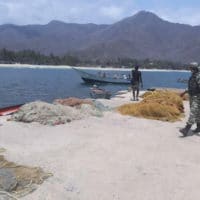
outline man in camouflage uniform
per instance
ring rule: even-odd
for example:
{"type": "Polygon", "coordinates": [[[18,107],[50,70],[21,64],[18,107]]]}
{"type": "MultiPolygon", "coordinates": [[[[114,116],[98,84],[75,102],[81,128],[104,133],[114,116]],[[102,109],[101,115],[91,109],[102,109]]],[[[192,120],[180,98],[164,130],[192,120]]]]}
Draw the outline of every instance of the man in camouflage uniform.
{"type": "MultiPolygon", "coordinates": [[[[185,92],[188,92],[189,96],[190,106],[190,113],[189,118],[185,127],[179,130],[183,135],[184,137],[187,136],[193,124],[195,123],[197,124],[197,128],[192,132],[199,133],[200,131],[200,67],[195,66],[191,66],[190,69],[192,74],[188,82],[188,90],[185,92]]],[[[184,91],[183,95],[185,93],[184,91]]]]}

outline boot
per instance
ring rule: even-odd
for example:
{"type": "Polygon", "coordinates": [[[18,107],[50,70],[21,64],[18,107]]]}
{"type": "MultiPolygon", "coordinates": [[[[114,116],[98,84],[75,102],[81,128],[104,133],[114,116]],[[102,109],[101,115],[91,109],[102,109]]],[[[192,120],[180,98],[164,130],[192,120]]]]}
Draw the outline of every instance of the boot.
{"type": "Polygon", "coordinates": [[[200,131],[200,123],[197,123],[197,128],[192,132],[196,133],[199,133],[200,131]]]}
{"type": "Polygon", "coordinates": [[[183,137],[186,137],[188,134],[192,126],[191,124],[187,124],[185,127],[179,130],[183,135],[183,137]]]}

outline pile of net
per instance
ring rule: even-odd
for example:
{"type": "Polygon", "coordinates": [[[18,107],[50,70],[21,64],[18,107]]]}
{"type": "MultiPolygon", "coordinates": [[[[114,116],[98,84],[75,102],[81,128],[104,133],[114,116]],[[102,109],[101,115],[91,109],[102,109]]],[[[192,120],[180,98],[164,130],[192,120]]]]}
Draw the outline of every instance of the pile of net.
{"type": "Polygon", "coordinates": [[[188,92],[184,93],[185,90],[179,90],[177,89],[176,91],[173,92],[177,93],[182,98],[182,100],[184,100],[184,101],[189,101],[189,95],[188,92]],[[183,93],[184,93],[184,94],[183,93]]]}
{"type": "Polygon", "coordinates": [[[129,115],[139,117],[143,117],[143,118],[160,120],[165,121],[171,121],[171,122],[179,120],[183,115],[184,111],[183,102],[181,98],[177,93],[172,91],[161,90],[159,91],[155,91],[147,92],[143,95],[143,99],[141,102],[137,103],[126,104],[119,107],[118,110],[121,114],[125,115],[129,115]]]}
{"type": "MultiPolygon", "coordinates": [[[[147,90],[152,91],[164,91],[162,90],[166,91],[173,92],[180,96],[182,99],[183,100],[188,101],[189,100],[189,96],[188,93],[183,93],[186,91],[183,89],[169,88],[151,88],[147,90]]],[[[142,95],[142,97],[146,95],[147,95],[149,94],[147,93],[148,94],[144,93],[146,94],[142,95]]]]}
{"type": "Polygon", "coordinates": [[[102,112],[95,107],[94,105],[86,104],[81,104],[79,108],[61,105],[62,104],[52,104],[40,101],[35,101],[37,102],[33,102],[26,104],[19,109],[16,113],[12,115],[10,120],[17,121],[25,122],[27,123],[34,122],[38,122],[45,125],[55,125],[64,124],[68,122],[70,122],[74,120],[78,120],[90,116],[98,116],[98,117],[102,116],[102,112]]]}
{"type": "Polygon", "coordinates": [[[15,163],[7,161],[2,154],[1,156],[0,154],[0,199],[17,199],[17,197],[21,197],[26,195],[32,192],[37,189],[38,185],[42,184],[45,180],[51,176],[52,176],[52,174],[44,172],[41,168],[35,167],[29,167],[15,164],[15,163]]]}
{"type": "Polygon", "coordinates": [[[54,104],[59,104],[67,106],[77,107],[81,107],[81,105],[86,104],[93,105],[93,101],[89,99],[81,99],[73,97],[69,97],[71,98],[62,99],[58,99],[54,100],[54,104]]]}

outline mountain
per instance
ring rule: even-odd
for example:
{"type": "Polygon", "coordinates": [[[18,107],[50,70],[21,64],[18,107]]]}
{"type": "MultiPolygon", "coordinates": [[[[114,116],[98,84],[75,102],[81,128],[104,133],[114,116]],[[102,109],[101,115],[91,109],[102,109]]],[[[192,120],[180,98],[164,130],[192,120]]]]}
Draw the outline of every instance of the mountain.
{"type": "Polygon", "coordinates": [[[69,53],[76,55],[83,59],[95,60],[99,59],[103,60],[123,58],[149,59],[166,60],[184,62],[190,62],[195,61],[200,62],[200,26],[193,26],[169,22],[162,19],[153,13],[145,11],[141,11],[133,16],[124,19],[116,23],[109,25],[83,24],[70,24],[58,21],[52,21],[46,25],[36,25],[18,26],[9,24],[1,25],[0,28],[0,48],[6,48],[10,50],[16,50],[31,49],[43,53],[48,54],[52,53],[56,55],[62,55],[69,53]]]}
{"type": "Polygon", "coordinates": [[[31,49],[42,53],[47,54],[53,53],[57,55],[61,55],[66,53],[69,51],[78,50],[82,46],[86,45],[89,37],[94,32],[99,31],[105,27],[105,25],[86,24],[82,25],[78,24],[67,24],[63,22],[56,21],[52,21],[46,25],[34,25],[20,26],[12,25],[8,24],[0,26],[0,48],[5,48],[11,50],[17,50],[31,49]]]}

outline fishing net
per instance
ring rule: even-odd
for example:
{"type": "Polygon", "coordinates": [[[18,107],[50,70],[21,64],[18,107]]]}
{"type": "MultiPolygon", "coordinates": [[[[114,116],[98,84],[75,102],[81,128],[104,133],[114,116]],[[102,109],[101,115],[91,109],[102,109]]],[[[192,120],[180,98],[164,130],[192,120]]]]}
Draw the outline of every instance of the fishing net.
{"type": "Polygon", "coordinates": [[[171,94],[171,92],[176,94],[182,98],[182,100],[189,100],[189,96],[188,93],[185,93],[183,96],[182,93],[186,90],[181,89],[170,88],[166,89],[153,89],[148,92],[145,93],[141,96],[143,97],[147,96],[153,93],[152,92],[152,91],[157,92],[161,91],[170,92],[171,94]]]}
{"type": "Polygon", "coordinates": [[[127,104],[120,106],[118,109],[119,112],[124,115],[128,115],[150,119],[162,120],[163,121],[175,121],[180,120],[180,119],[183,115],[184,110],[183,103],[181,97],[174,92],[168,91],[163,91],[162,90],[158,91],[148,92],[142,96],[145,98],[139,103],[135,103],[127,104]]]}
{"type": "Polygon", "coordinates": [[[17,199],[17,197],[21,197],[26,195],[32,192],[37,189],[38,185],[42,184],[45,180],[51,176],[52,176],[52,174],[44,172],[41,168],[35,167],[29,167],[15,164],[15,163],[7,161],[2,154],[1,156],[0,154],[0,199],[17,199]]]}
{"type": "Polygon", "coordinates": [[[25,122],[29,123],[32,122],[38,122],[45,125],[55,125],[64,124],[70,122],[74,120],[78,120],[89,116],[102,116],[102,112],[97,109],[92,105],[88,104],[81,104],[79,108],[61,105],[62,104],[52,104],[44,102],[38,101],[37,101],[25,105],[20,108],[18,112],[17,112],[11,116],[11,120],[25,122]]]}
{"type": "Polygon", "coordinates": [[[86,99],[81,99],[73,97],[69,97],[71,98],[62,99],[58,99],[54,100],[53,104],[54,103],[55,104],[59,104],[67,106],[73,106],[71,107],[77,106],[75,107],[79,106],[79,108],[82,104],[86,104],[93,105],[93,104],[92,100],[86,99]]]}
{"type": "Polygon", "coordinates": [[[3,153],[7,150],[5,148],[0,148],[0,153],[3,153]]]}
{"type": "Polygon", "coordinates": [[[148,103],[152,102],[153,103],[157,103],[161,105],[166,105],[175,107],[182,112],[183,112],[184,109],[182,100],[176,91],[162,90],[157,90],[159,91],[147,92],[143,95],[143,102],[147,102],[148,103]]]}

